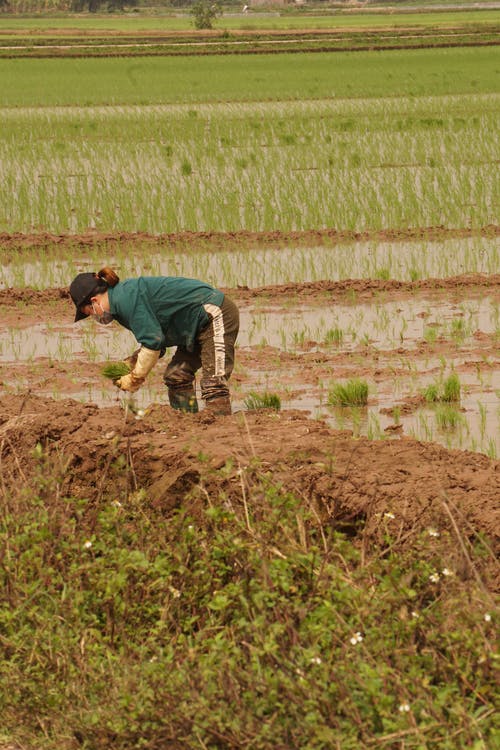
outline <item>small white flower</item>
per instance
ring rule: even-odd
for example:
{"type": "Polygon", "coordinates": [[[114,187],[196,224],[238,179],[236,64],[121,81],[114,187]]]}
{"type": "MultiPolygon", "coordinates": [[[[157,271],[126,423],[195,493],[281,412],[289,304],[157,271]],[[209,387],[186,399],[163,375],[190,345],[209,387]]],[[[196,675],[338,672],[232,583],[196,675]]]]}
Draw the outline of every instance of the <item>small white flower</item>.
{"type": "Polygon", "coordinates": [[[487,613],[485,613],[484,616],[484,621],[486,622],[490,622],[491,620],[491,614],[487,613]]]}
{"type": "Polygon", "coordinates": [[[355,645],[363,640],[363,637],[360,632],[356,632],[350,639],[350,643],[353,645],[355,645]]]}
{"type": "Polygon", "coordinates": [[[446,577],[452,576],[453,574],[454,573],[447,568],[444,568],[442,571],[442,575],[446,577]]]}
{"type": "Polygon", "coordinates": [[[439,537],[440,535],[438,531],[433,528],[429,528],[428,531],[429,536],[434,537],[439,537]]]}
{"type": "Polygon", "coordinates": [[[420,615],[418,612],[414,611],[412,611],[411,614],[412,618],[417,619],[421,616],[420,615]]]}
{"type": "Polygon", "coordinates": [[[402,703],[398,708],[399,712],[404,713],[409,712],[410,710],[410,705],[407,703],[402,703]]]}
{"type": "Polygon", "coordinates": [[[122,503],[118,500],[116,499],[112,501],[111,504],[113,507],[120,508],[122,507],[122,503]]]}
{"type": "Polygon", "coordinates": [[[395,515],[391,512],[385,512],[384,515],[385,518],[391,519],[395,519],[395,515]]]}
{"type": "Polygon", "coordinates": [[[92,546],[92,542],[89,540],[88,540],[84,542],[83,547],[86,549],[90,549],[92,546]]]}
{"type": "Polygon", "coordinates": [[[316,664],[318,665],[322,663],[322,662],[321,658],[316,656],[311,658],[310,661],[311,664],[316,664]]]}
{"type": "Polygon", "coordinates": [[[429,580],[434,583],[437,583],[440,579],[440,577],[438,573],[434,573],[429,576],[429,580]]]}
{"type": "Polygon", "coordinates": [[[175,598],[180,598],[181,594],[181,593],[179,590],[172,586],[170,586],[169,589],[174,599],[175,598]]]}

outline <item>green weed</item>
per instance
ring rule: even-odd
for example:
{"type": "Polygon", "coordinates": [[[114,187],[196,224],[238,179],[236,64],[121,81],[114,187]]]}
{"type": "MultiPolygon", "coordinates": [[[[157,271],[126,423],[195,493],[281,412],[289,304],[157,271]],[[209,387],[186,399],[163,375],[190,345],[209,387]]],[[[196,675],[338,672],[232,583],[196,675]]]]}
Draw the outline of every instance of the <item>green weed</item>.
{"type": "Polygon", "coordinates": [[[379,544],[362,545],[363,519],[351,521],[348,537],[331,520],[324,524],[309,501],[288,492],[262,471],[259,460],[243,472],[229,465],[221,469],[228,491],[232,481],[247,486],[248,499],[218,495],[205,483],[193,514],[185,508],[167,516],[153,505],[142,488],[120,495],[103,493],[94,500],[64,496],[65,462],[38,445],[33,454],[36,477],[3,496],[0,544],[4,555],[0,575],[2,581],[0,687],[3,742],[41,749],[162,750],[181,738],[184,747],[272,749],[280,747],[356,750],[403,736],[406,750],[435,746],[444,749],[494,747],[496,679],[494,645],[495,614],[488,596],[471,578],[463,582],[440,545],[446,534],[415,533],[400,546],[394,545],[399,522],[396,510],[378,519],[383,539],[379,544]]]}

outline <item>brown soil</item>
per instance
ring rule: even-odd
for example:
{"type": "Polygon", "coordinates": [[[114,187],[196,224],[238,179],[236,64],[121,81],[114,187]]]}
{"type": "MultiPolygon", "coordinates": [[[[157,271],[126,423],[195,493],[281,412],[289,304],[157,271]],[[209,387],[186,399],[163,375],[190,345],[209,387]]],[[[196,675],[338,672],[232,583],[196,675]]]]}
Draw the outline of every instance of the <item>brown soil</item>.
{"type": "Polygon", "coordinates": [[[262,247],[269,246],[279,248],[292,243],[296,246],[303,245],[308,246],[326,244],[337,244],[355,241],[406,241],[424,239],[431,241],[478,236],[491,237],[500,236],[500,225],[493,224],[477,228],[449,228],[442,226],[376,230],[359,232],[346,230],[337,230],[328,228],[315,230],[282,232],[283,231],[253,232],[244,230],[233,232],[188,232],[154,235],[143,232],[106,232],[90,231],[80,234],[56,234],[45,232],[38,232],[33,234],[0,232],[0,245],[3,251],[36,248],[42,247],[52,251],[59,246],[63,251],[67,248],[101,246],[112,248],[120,245],[140,243],[141,250],[149,244],[156,253],[160,247],[199,249],[206,245],[213,251],[230,247],[262,247]]]}
{"type": "Polygon", "coordinates": [[[441,534],[435,544],[445,545],[448,567],[462,577],[481,576],[491,590],[498,588],[500,579],[493,555],[500,526],[499,489],[500,463],[477,453],[447,450],[433,443],[424,444],[404,437],[396,441],[375,442],[362,438],[354,439],[350,433],[332,430],[321,420],[310,420],[302,412],[242,412],[218,419],[204,412],[197,415],[183,415],[164,405],[155,406],[140,420],[117,407],[103,409],[69,399],[58,401],[25,394],[0,398],[1,481],[3,491],[27,481],[36,468],[33,451],[38,442],[48,449],[53,473],[59,476],[60,492],[96,503],[107,497],[123,499],[140,487],[148,491],[145,499],[168,512],[182,504],[195,514],[200,503],[220,501],[223,496],[226,503],[259,502],[252,492],[257,477],[263,475],[312,506],[325,524],[332,524],[366,545],[381,540],[389,525],[396,544],[408,544],[423,531],[433,528],[441,534]],[[470,564],[469,553],[472,544],[477,545],[480,534],[489,538],[482,570],[470,564]],[[118,456],[126,458],[120,469],[116,469],[118,456]]]}

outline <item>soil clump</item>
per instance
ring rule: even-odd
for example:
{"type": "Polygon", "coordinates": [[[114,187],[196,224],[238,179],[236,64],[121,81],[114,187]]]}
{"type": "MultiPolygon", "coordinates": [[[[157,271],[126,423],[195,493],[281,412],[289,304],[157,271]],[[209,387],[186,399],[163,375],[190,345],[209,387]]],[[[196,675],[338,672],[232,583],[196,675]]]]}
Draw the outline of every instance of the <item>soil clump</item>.
{"type": "Polygon", "coordinates": [[[390,548],[411,544],[425,531],[434,535],[449,568],[462,578],[479,577],[491,591],[499,590],[500,576],[496,558],[500,520],[500,462],[474,452],[450,450],[433,443],[424,443],[405,437],[381,442],[353,437],[351,432],[331,429],[323,420],[310,420],[302,411],[254,411],[217,418],[202,412],[194,416],[178,413],[163,405],[153,405],[143,417],[117,407],[103,408],[66,399],[41,398],[28,393],[0,398],[1,493],[11,493],[30,483],[40,470],[40,455],[59,495],[81,499],[98,506],[114,499],[125,505],[130,494],[144,491],[143,503],[152,503],[166,514],[182,507],[195,517],[206,503],[234,506],[247,503],[251,513],[258,513],[262,480],[298,497],[324,525],[332,525],[368,551],[382,548],[390,532],[390,548]],[[473,549],[484,550],[479,563],[474,556],[473,549]]]}

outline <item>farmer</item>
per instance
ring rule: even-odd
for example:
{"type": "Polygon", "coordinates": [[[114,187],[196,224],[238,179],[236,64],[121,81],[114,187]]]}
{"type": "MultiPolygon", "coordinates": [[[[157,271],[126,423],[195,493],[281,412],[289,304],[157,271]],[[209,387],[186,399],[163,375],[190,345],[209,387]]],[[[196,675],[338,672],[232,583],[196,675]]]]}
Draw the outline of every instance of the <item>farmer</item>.
{"type": "Polygon", "coordinates": [[[235,304],[219,290],[202,281],[180,277],[139,277],[121,281],[112,268],[106,267],[96,273],[79,273],[71,283],[69,291],[76,308],[75,322],[90,316],[105,325],[115,320],[134,334],[141,347],[126,362],[132,367],[131,372],[114,381],[121,390],[131,392],[138,390],[167,347],[177,346],[176,350],[164,373],[164,381],[167,386],[170,405],[174,408],[186,412],[198,412],[195,390],[195,372],[202,367],[201,393],[208,410],[215,414],[226,415],[231,413],[228,383],[234,364],[234,348],[239,328],[239,313],[235,304]]]}

